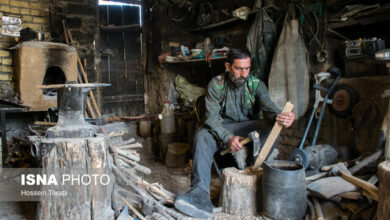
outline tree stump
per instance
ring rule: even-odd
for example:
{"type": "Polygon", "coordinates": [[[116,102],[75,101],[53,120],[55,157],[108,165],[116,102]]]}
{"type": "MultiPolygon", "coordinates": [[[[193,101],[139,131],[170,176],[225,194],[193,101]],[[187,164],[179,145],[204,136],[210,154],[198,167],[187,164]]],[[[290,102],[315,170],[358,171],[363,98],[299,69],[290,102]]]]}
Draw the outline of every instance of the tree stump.
{"type": "Polygon", "coordinates": [[[378,168],[379,186],[379,199],[377,211],[377,216],[378,220],[389,220],[390,218],[390,161],[388,160],[387,160],[379,164],[378,168]]]}
{"type": "Polygon", "coordinates": [[[223,170],[223,184],[221,193],[220,198],[220,202],[222,202],[222,212],[228,213],[233,215],[244,216],[252,216],[257,214],[258,208],[260,205],[260,194],[261,190],[260,177],[259,175],[251,174],[247,174],[235,168],[227,168],[223,170]]]}
{"type": "MultiPolygon", "coordinates": [[[[97,175],[101,177],[105,174],[109,174],[109,170],[107,165],[108,149],[107,139],[103,137],[91,137],[89,138],[50,138],[42,139],[41,143],[41,147],[53,147],[42,159],[42,174],[50,175],[54,174],[59,183],[58,185],[42,185],[41,191],[49,191],[66,192],[66,195],[50,196],[52,195],[42,196],[38,208],[38,215],[39,219],[114,219],[114,214],[111,208],[111,196],[113,179],[109,179],[110,184],[106,185],[99,184],[102,179],[98,178],[98,183],[96,185],[92,177],[90,184],[86,184],[89,180],[81,176],[84,175],[90,176],[97,175]],[[72,186],[67,181],[65,185],[60,183],[64,180],[64,173],[72,175],[75,178],[80,177],[80,182],[74,181],[72,186]]],[[[107,178],[102,182],[107,183],[107,178]]]]}
{"type": "Polygon", "coordinates": [[[180,167],[185,165],[187,158],[189,149],[189,145],[186,143],[169,143],[168,146],[167,153],[166,151],[165,163],[167,167],[172,167],[172,168],[176,167],[180,167]]]}
{"type": "Polygon", "coordinates": [[[164,162],[168,148],[168,144],[175,142],[176,142],[176,139],[177,135],[175,134],[160,134],[159,137],[159,159],[164,162]]]}

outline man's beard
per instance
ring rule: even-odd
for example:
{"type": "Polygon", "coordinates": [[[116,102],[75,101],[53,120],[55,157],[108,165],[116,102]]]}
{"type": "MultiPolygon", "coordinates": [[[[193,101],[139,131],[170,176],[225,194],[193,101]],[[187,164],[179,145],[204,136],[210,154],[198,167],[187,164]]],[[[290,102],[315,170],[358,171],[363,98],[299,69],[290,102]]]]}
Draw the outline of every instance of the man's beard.
{"type": "Polygon", "coordinates": [[[232,80],[233,83],[237,88],[243,86],[246,82],[248,78],[249,77],[241,77],[237,78],[233,77],[232,80]]]}

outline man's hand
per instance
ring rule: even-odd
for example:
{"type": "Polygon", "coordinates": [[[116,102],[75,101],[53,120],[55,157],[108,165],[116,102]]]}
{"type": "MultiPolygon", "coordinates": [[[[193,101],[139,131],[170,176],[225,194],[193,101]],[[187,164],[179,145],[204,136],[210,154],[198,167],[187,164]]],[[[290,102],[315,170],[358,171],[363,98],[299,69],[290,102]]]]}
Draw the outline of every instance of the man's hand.
{"type": "Polygon", "coordinates": [[[243,137],[237,136],[231,136],[230,138],[229,136],[228,143],[228,148],[232,150],[234,152],[241,150],[244,147],[240,144],[240,140],[244,139],[243,137]]]}
{"type": "Polygon", "coordinates": [[[284,112],[280,113],[276,118],[276,120],[281,126],[282,124],[285,128],[289,128],[293,123],[295,118],[295,114],[292,112],[285,112],[283,113],[284,112]]]}

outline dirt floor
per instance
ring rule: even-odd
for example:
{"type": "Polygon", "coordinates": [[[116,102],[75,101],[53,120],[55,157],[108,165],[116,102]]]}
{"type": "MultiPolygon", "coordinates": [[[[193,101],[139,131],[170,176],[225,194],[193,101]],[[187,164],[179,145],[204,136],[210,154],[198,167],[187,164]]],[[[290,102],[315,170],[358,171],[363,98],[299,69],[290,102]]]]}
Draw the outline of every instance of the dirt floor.
{"type": "MultiPolygon", "coordinates": [[[[153,148],[151,140],[149,139],[146,140],[138,137],[135,137],[137,141],[143,144],[143,148],[138,151],[141,157],[140,164],[146,166],[150,168],[152,172],[150,175],[142,175],[143,178],[150,183],[158,183],[171,192],[177,194],[181,194],[187,192],[190,188],[190,167],[188,164],[180,168],[170,168],[166,167],[164,163],[158,160],[156,156],[153,153],[153,148]]],[[[264,219],[259,216],[235,216],[221,212],[221,208],[218,205],[219,192],[222,184],[222,182],[215,173],[211,181],[210,188],[211,198],[215,207],[213,216],[209,219],[222,220],[220,219],[229,220],[259,220],[264,219]]],[[[192,217],[187,219],[193,219],[192,217]]]]}

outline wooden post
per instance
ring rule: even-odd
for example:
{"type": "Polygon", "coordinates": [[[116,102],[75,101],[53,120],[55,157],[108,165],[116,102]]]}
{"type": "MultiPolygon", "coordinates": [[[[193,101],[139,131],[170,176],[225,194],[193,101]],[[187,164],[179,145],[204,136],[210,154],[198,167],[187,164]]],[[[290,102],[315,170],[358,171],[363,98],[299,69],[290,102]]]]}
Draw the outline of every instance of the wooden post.
{"type": "Polygon", "coordinates": [[[226,168],[223,172],[223,185],[220,198],[220,202],[222,203],[222,212],[228,213],[233,215],[242,216],[253,216],[257,214],[258,208],[260,208],[260,194],[261,188],[259,179],[261,174],[260,173],[256,174],[248,173],[244,171],[241,171],[235,168],[226,168]]]}
{"type": "Polygon", "coordinates": [[[377,211],[377,219],[380,220],[390,220],[390,161],[388,160],[387,160],[379,164],[378,168],[379,188],[379,199],[377,211]]]}
{"type": "MultiPolygon", "coordinates": [[[[38,219],[83,219],[87,220],[94,219],[114,219],[114,213],[111,207],[111,195],[114,179],[112,178],[109,185],[105,187],[99,184],[80,184],[74,181],[74,185],[65,184],[53,185],[46,185],[42,186],[41,191],[47,191],[52,190],[57,191],[61,190],[66,192],[66,196],[42,196],[38,208],[38,219]]],[[[107,140],[103,137],[93,137],[89,138],[53,138],[43,139],[41,143],[41,147],[46,146],[54,147],[42,159],[42,174],[51,175],[55,175],[57,180],[62,180],[63,174],[69,171],[72,176],[76,178],[78,174],[83,175],[87,174],[92,176],[94,174],[102,175],[103,174],[109,174],[109,169],[107,165],[108,149],[107,140]]]]}

